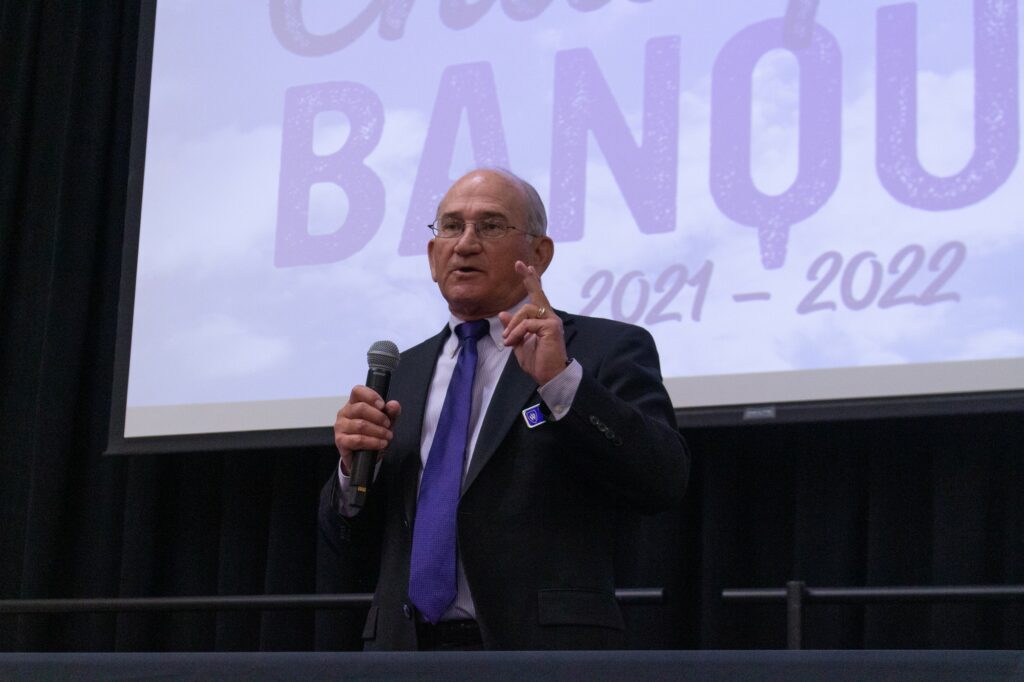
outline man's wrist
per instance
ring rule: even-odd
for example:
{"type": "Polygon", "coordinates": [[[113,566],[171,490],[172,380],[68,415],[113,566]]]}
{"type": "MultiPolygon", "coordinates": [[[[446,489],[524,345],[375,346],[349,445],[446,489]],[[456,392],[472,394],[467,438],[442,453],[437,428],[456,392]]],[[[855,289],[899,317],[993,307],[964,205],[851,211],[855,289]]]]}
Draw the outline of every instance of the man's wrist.
{"type": "Polygon", "coordinates": [[[549,409],[554,420],[558,421],[568,413],[580,384],[582,377],[582,368],[578,362],[572,359],[568,359],[566,367],[553,378],[538,389],[539,394],[549,409]]]}

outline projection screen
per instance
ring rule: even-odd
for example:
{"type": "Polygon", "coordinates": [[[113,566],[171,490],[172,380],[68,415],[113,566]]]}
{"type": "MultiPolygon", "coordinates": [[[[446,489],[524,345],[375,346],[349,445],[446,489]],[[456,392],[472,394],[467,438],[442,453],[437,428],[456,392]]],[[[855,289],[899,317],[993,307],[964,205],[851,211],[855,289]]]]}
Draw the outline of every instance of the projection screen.
{"type": "Polygon", "coordinates": [[[543,285],[556,308],[643,324],[656,337],[667,387],[680,412],[750,406],[762,417],[784,404],[941,395],[1014,395],[1024,387],[1024,230],[1021,219],[1019,21],[1017,0],[935,0],[920,2],[809,0],[272,0],[164,1],[146,4],[140,56],[112,446],[166,436],[317,429],[321,439],[352,385],[365,380],[367,347],[383,338],[408,348],[442,328],[448,313],[427,268],[426,245],[438,201],[451,181],[475,166],[507,167],[535,185],[546,202],[556,253],[543,285]]]}

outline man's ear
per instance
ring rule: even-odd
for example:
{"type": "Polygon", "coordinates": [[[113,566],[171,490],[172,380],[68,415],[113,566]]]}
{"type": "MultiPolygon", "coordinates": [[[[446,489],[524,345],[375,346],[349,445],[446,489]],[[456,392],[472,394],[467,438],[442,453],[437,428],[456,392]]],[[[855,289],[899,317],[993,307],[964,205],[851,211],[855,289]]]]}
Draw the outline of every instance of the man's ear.
{"type": "Polygon", "coordinates": [[[431,239],[427,244],[428,256],[428,261],[430,269],[432,281],[437,282],[438,280],[438,273],[435,265],[434,256],[435,240],[431,239]]]}
{"type": "Polygon", "coordinates": [[[543,274],[553,259],[554,249],[554,243],[552,239],[546,235],[542,237],[534,237],[531,252],[533,262],[531,263],[539,274],[543,274]]]}

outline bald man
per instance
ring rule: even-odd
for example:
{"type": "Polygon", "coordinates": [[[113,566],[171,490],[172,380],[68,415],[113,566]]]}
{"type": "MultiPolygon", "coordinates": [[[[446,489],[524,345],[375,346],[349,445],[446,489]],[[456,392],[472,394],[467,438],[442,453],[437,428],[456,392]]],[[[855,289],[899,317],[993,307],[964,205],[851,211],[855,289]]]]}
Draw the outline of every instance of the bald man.
{"type": "Polygon", "coordinates": [[[441,201],[427,246],[431,276],[448,305],[450,317],[439,334],[404,352],[393,376],[387,402],[366,386],[354,386],[333,427],[340,465],[321,491],[320,531],[339,558],[376,587],[363,635],[367,650],[597,649],[622,647],[625,625],[615,597],[614,548],[620,514],[654,513],[677,505],[686,487],[689,459],[661,378],[658,355],[652,337],[638,326],[555,311],[540,280],[555,255],[543,205],[534,187],[504,169],[478,169],[457,180],[441,201]],[[348,495],[352,453],[358,450],[382,451],[365,507],[354,508],[348,495]]]}

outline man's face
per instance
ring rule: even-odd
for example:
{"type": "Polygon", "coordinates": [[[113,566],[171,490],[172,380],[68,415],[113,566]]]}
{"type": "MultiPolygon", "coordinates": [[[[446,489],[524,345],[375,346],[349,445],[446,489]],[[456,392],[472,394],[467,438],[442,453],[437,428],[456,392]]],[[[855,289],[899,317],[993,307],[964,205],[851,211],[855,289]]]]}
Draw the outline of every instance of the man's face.
{"type": "Polygon", "coordinates": [[[526,290],[514,267],[516,261],[520,260],[542,272],[550,261],[552,253],[552,241],[546,237],[528,237],[522,230],[528,229],[525,209],[526,201],[521,188],[503,175],[492,171],[474,171],[457,181],[450,189],[440,204],[438,218],[453,218],[471,223],[459,237],[447,239],[435,238],[428,243],[428,255],[432,278],[436,282],[452,313],[467,320],[489,317],[509,308],[525,298],[526,290]],[[503,237],[496,239],[481,239],[477,234],[475,220],[500,219],[520,229],[508,231],[503,237]]]}

